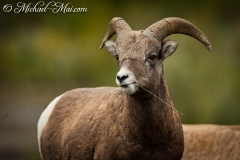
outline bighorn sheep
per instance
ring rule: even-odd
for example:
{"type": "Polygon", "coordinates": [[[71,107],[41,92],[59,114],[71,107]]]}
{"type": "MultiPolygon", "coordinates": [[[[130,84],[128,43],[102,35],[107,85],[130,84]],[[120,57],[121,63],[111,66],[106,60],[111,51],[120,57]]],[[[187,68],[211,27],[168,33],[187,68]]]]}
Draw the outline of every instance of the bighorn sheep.
{"type": "Polygon", "coordinates": [[[120,69],[116,77],[116,82],[119,87],[112,87],[86,88],[72,90],[63,94],[52,101],[42,114],[38,123],[38,138],[41,157],[46,160],[63,159],[102,159],[106,160],[113,159],[135,160],[168,159],[176,160],[181,158],[183,153],[184,145],[182,126],[179,116],[170,98],[164,73],[163,60],[172,54],[177,49],[177,43],[173,41],[163,41],[168,35],[179,33],[188,35],[198,40],[211,50],[211,45],[204,34],[196,27],[188,21],[178,18],[167,18],[159,21],[150,26],[145,30],[137,31],[133,31],[127,23],[121,18],[113,18],[110,23],[108,30],[101,44],[100,49],[106,46],[107,50],[115,56],[118,62],[120,69]],[[118,34],[116,41],[109,40],[114,34],[118,34]]]}
{"type": "Polygon", "coordinates": [[[240,125],[232,125],[228,126],[222,125],[212,125],[208,124],[210,125],[183,125],[184,137],[185,146],[182,160],[240,160],[240,125]]]}

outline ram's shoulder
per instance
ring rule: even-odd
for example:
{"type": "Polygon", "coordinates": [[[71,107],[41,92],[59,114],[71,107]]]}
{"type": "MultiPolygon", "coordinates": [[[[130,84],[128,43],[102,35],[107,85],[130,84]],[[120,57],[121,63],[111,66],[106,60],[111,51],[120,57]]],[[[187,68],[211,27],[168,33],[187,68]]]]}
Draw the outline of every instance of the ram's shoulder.
{"type": "Polygon", "coordinates": [[[62,99],[71,98],[78,99],[95,98],[105,98],[109,97],[119,96],[123,95],[120,88],[114,87],[98,87],[94,88],[79,88],[68,91],[64,93],[61,99],[64,100],[62,99]]]}

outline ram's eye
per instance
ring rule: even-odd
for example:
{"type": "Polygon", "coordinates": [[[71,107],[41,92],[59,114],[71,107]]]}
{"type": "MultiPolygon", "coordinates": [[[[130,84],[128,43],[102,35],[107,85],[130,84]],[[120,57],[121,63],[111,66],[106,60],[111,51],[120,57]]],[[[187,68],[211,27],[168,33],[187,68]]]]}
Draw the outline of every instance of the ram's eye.
{"type": "Polygon", "coordinates": [[[115,57],[117,61],[119,60],[119,56],[117,54],[115,57]]]}
{"type": "Polygon", "coordinates": [[[154,55],[152,55],[147,58],[151,61],[155,61],[156,58],[158,58],[154,55]]]}

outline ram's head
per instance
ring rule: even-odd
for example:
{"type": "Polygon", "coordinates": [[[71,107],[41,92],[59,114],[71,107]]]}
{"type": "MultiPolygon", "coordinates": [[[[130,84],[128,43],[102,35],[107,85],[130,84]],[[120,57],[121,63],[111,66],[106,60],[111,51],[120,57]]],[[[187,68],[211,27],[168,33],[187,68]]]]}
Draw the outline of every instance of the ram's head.
{"type": "Polygon", "coordinates": [[[116,17],[111,20],[108,30],[101,44],[100,49],[106,46],[107,50],[115,56],[118,61],[121,70],[117,73],[116,80],[117,85],[122,88],[123,92],[128,95],[132,95],[138,93],[142,93],[139,87],[144,88],[148,90],[153,93],[156,93],[160,86],[161,81],[160,77],[164,76],[163,73],[163,60],[167,57],[171,55],[176,50],[177,46],[177,42],[168,40],[164,42],[164,38],[172,34],[176,34],[178,33],[188,35],[196,39],[202,43],[206,46],[208,50],[212,50],[211,44],[203,33],[195,26],[191,23],[183,19],[177,18],[166,18],[155,23],[148,27],[147,29],[138,31],[133,31],[131,28],[122,18],[116,17]],[[115,41],[109,39],[115,34],[117,34],[117,39],[115,41]]]}

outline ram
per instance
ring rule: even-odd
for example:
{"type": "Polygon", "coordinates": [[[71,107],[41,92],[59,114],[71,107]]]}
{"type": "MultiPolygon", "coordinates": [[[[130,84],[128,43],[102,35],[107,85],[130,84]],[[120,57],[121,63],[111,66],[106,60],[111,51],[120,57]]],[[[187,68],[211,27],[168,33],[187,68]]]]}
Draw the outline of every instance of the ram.
{"type": "Polygon", "coordinates": [[[216,125],[208,124],[202,125],[198,124],[200,125],[183,125],[184,137],[185,147],[184,149],[183,160],[210,160],[208,159],[215,160],[239,160],[240,158],[240,125],[216,125]]]}
{"type": "Polygon", "coordinates": [[[177,47],[177,41],[163,41],[168,35],[179,33],[188,35],[198,40],[211,50],[211,45],[204,34],[196,27],[188,21],[178,18],[167,18],[154,23],[145,30],[133,31],[129,25],[121,18],[115,17],[110,22],[109,27],[100,47],[101,49],[105,46],[107,50],[115,56],[118,62],[120,69],[116,76],[116,82],[119,87],[106,87],[74,89],[63,94],[52,101],[42,114],[38,123],[38,135],[39,147],[42,159],[46,160],[63,159],[102,159],[107,160],[111,159],[138,160],[162,159],[166,160],[170,159],[174,160],[181,159],[184,148],[184,142],[182,126],[177,110],[175,109],[170,97],[164,72],[164,66],[163,61],[175,51],[177,47]],[[117,41],[109,40],[114,34],[117,34],[117,41]]]}

